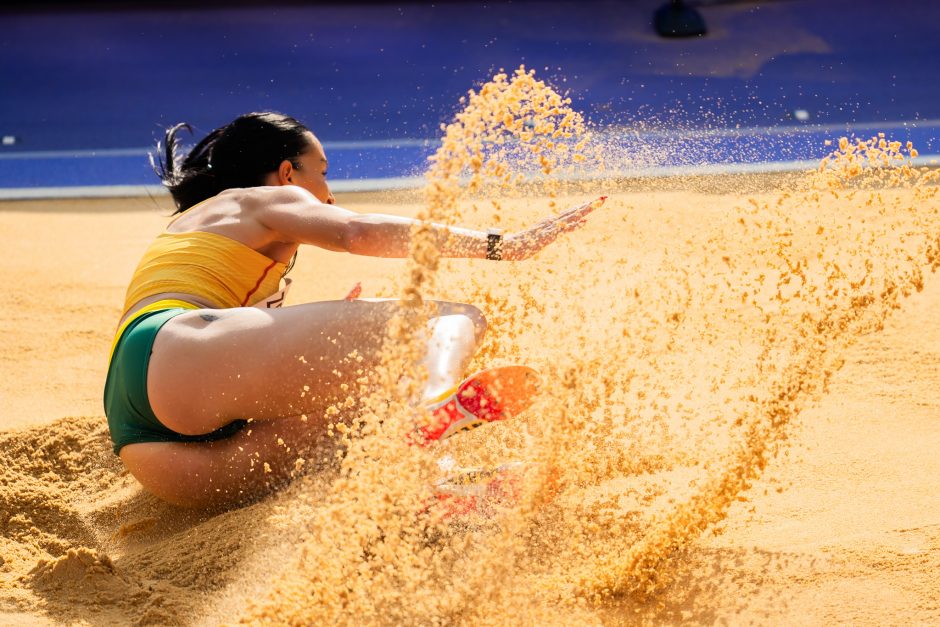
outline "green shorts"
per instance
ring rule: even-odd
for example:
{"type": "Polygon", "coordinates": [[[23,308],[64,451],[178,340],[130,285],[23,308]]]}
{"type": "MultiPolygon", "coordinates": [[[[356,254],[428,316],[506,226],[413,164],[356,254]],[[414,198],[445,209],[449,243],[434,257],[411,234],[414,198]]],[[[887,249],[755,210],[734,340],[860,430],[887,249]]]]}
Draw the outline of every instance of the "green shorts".
{"type": "Polygon", "coordinates": [[[183,308],[171,308],[149,312],[132,321],[122,333],[115,346],[109,368],[104,393],[104,407],[108,422],[114,453],[118,455],[122,447],[132,443],[155,442],[202,442],[213,441],[233,436],[248,423],[244,420],[236,420],[211,433],[192,436],[180,434],[164,426],[153,413],[147,393],[147,375],[153,343],[161,327],[172,318],[188,310],[183,308]]]}

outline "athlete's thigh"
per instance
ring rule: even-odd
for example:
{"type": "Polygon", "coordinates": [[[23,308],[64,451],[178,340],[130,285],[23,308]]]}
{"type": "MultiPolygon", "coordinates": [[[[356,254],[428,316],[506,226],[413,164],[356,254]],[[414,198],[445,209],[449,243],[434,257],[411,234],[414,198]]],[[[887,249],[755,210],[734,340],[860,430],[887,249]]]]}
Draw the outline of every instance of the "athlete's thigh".
{"type": "Polygon", "coordinates": [[[152,409],[158,418],[171,429],[188,434],[206,433],[237,418],[267,419],[319,411],[357,392],[356,384],[375,367],[390,321],[399,306],[393,302],[329,301],[268,310],[249,308],[192,311],[173,318],[161,329],[155,341],[148,371],[148,392],[152,409]]]}
{"type": "MultiPolygon", "coordinates": [[[[481,338],[487,327],[487,321],[481,310],[474,305],[450,301],[432,300],[426,300],[424,313],[431,319],[438,317],[460,315],[466,316],[472,321],[477,339],[481,338]]],[[[399,303],[399,299],[373,298],[358,299],[358,302],[389,303],[399,303]]]]}

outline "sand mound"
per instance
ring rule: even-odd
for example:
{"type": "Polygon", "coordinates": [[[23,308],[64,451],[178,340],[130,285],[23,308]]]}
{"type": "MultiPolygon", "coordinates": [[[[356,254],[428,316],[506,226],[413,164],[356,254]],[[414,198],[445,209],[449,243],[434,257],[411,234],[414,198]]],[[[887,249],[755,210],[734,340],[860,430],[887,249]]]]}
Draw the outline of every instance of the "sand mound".
{"type": "Polygon", "coordinates": [[[101,603],[116,603],[124,597],[140,596],[143,591],[126,577],[118,573],[108,557],[90,549],[82,548],[68,550],[64,556],[50,561],[40,560],[29,574],[29,584],[37,590],[63,592],[71,603],[78,599],[94,598],[101,603]]]}
{"type": "Polygon", "coordinates": [[[250,554],[271,544],[257,527],[276,508],[276,499],[225,514],[197,513],[171,508],[142,493],[111,451],[104,417],[67,418],[42,427],[0,435],[0,523],[2,551],[0,601],[6,609],[40,610],[58,621],[94,619],[111,623],[176,624],[188,621],[197,609],[206,607],[205,593],[218,592],[240,577],[250,554]]]}
{"type": "Polygon", "coordinates": [[[109,558],[92,549],[82,548],[68,550],[64,556],[49,561],[41,559],[28,576],[28,583],[37,594],[53,601],[55,606],[66,604],[72,605],[72,618],[87,618],[91,615],[97,615],[98,619],[119,622],[128,622],[128,618],[135,617],[136,624],[184,624],[183,617],[169,598],[157,591],[153,585],[147,586],[120,572],[109,558]]]}

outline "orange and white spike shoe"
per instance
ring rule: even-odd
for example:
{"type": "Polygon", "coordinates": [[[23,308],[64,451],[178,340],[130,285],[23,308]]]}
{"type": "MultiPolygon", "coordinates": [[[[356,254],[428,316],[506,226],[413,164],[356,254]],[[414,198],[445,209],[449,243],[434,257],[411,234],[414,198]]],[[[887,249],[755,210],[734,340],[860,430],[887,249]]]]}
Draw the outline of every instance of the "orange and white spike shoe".
{"type": "Polygon", "coordinates": [[[532,404],[537,393],[540,377],[534,369],[516,365],[491,368],[473,374],[458,385],[427,404],[426,408],[431,414],[430,421],[418,429],[415,440],[418,444],[427,445],[434,441],[444,440],[457,433],[478,427],[483,424],[508,419],[520,414],[532,404]]]}
{"type": "MultiPolygon", "coordinates": [[[[445,476],[433,485],[435,514],[443,521],[472,524],[488,520],[518,505],[522,495],[524,479],[533,472],[545,472],[546,466],[534,462],[515,461],[484,468],[459,468],[451,457],[446,456],[437,462],[445,476]]],[[[560,474],[556,469],[548,468],[548,472],[543,477],[541,500],[543,504],[553,501],[560,492],[560,474]]]]}
{"type": "Polygon", "coordinates": [[[469,520],[474,518],[489,519],[500,509],[515,506],[522,490],[522,480],[528,464],[522,462],[510,462],[491,468],[454,468],[448,477],[437,482],[433,487],[439,514],[443,520],[469,520]]]}

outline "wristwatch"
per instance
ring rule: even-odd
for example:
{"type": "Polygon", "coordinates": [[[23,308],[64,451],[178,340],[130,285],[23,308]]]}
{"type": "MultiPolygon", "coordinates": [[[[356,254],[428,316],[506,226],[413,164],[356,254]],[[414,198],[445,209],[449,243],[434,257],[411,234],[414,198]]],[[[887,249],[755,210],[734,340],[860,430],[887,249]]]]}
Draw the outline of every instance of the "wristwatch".
{"type": "Polygon", "coordinates": [[[502,246],[503,240],[502,233],[502,229],[494,228],[489,228],[487,231],[487,245],[486,258],[490,260],[502,260],[502,246]]]}

